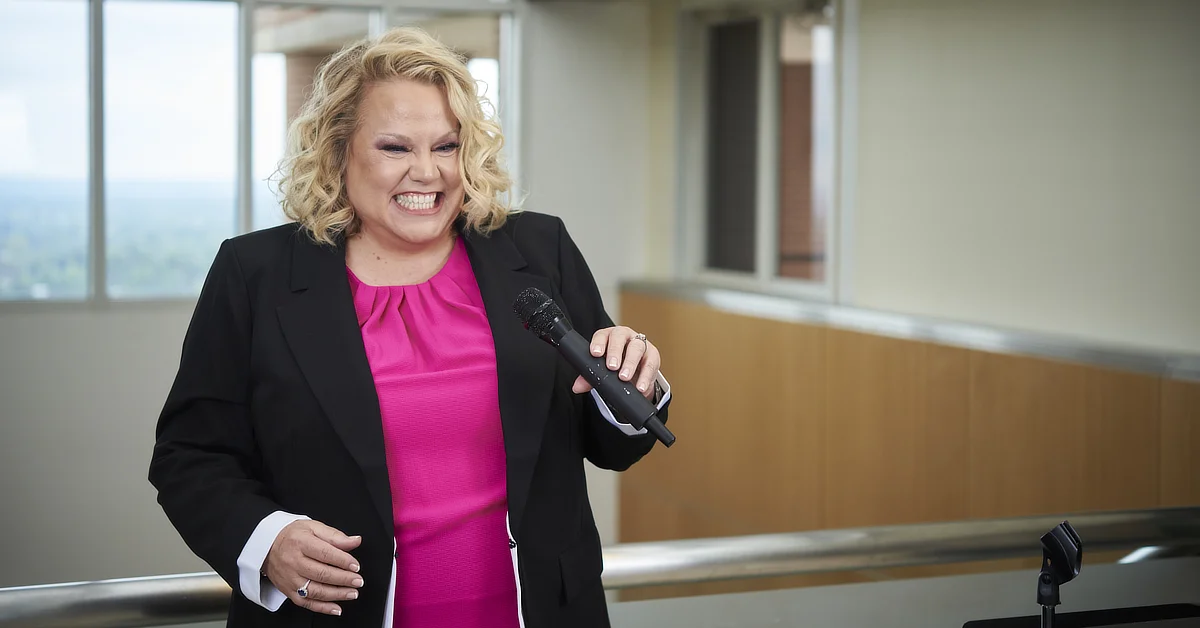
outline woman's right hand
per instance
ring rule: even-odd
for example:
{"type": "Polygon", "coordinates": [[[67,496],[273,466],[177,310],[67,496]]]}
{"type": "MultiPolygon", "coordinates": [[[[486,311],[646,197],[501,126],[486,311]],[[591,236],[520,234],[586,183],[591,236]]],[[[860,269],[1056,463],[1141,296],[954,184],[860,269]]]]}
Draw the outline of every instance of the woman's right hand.
{"type": "Polygon", "coordinates": [[[360,536],[351,537],[332,527],[310,520],[300,520],[289,524],[278,534],[264,562],[263,571],[268,579],[297,606],[319,613],[341,615],[341,607],[333,602],[357,599],[363,580],[358,574],[360,567],[357,560],[348,552],[358,547],[362,540],[360,536]],[[307,587],[307,596],[301,597],[297,591],[305,586],[306,581],[310,581],[307,587]]]}

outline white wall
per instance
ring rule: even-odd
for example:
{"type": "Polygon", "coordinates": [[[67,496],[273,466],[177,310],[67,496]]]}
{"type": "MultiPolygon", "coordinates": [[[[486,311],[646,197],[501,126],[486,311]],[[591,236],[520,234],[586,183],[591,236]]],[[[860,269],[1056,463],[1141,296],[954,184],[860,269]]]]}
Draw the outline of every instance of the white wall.
{"type": "MultiPolygon", "coordinates": [[[[646,270],[647,198],[650,189],[674,183],[650,180],[646,153],[648,82],[646,63],[649,41],[646,5],[629,2],[539,4],[530,4],[524,44],[527,48],[526,90],[522,95],[525,108],[525,179],[529,195],[525,208],[561,216],[588,261],[613,317],[618,314],[617,286],[620,279],[641,276],[646,270]]],[[[589,467],[589,493],[603,542],[615,542],[617,507],[615,474],[589,467]]]]}
{"type": "Polygon", "coordinates": [[[1200,351],[1200,45],[1200,3],[1190,0],[1062,0],[1054,3],[1035,0],[861,0],[859,40],[859,137],[852,283],[857,305],[1153,347],[1200,351]]]}
{"type": "Polygon", "coordinates": [[[156,503],[154,490],[146,479],[157,416],[170,385],[192,305],[188,304],[117,307],[106,311],[56,309],[40,312],[6,312],[0,315],[0,504],[0,556],[0,586],[209,570],[182,543],[156,503]]]}

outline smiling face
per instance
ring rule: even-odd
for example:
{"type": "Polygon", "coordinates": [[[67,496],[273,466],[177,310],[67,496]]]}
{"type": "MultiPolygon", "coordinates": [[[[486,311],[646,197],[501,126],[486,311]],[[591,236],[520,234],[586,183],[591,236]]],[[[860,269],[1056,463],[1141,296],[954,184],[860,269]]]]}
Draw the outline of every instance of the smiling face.
{"type": "Polygon", "coordinates": [[[349,201],[361,223],[360,236],[381,246],[413,253],[443,244],[463,206],[464,190],[459,161],[459,125],[441,88],[405,79],[376,83],[367,88],[359,107],[357,128],[350,140],[344,179],[349,201]]]}

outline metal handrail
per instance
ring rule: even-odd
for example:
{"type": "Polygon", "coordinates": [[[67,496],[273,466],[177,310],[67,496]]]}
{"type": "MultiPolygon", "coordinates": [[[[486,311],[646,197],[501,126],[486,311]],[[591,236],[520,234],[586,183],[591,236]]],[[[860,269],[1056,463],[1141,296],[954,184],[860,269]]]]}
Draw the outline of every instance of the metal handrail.
{"type": "MultiPolygon", "coordinates": [[[[604,587],[609,589],[837,571],[848,571],[1040,556],[1040,536],[1063,520],[1062,516],[1029,517],[892,526],[613,545],[604,549],[604,587]]],[[[26,628],[55,627],[126,628],[173,625],[224,619],[231,590],[214,572],[201,573],[5,588],[0,588],[0,627],[19,626],[26,628]]],[[[1066,517],[1084,541],[1085,557],[1089,552],[1155,547],[1200,545],[1200,507],[1090,513],[1066,517]]]]}

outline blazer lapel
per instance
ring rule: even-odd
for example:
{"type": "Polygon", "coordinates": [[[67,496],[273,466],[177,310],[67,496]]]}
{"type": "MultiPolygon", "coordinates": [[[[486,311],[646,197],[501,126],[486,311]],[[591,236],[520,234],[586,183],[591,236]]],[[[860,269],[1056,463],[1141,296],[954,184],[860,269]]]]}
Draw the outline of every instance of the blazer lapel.
{"type": "Polygon", "coordinates": [[[381,417],[374,381],[367,358],[346,273],[344,248],[318,245],[300,234],[294,244],[292,264],[291,289],[295,295],[291,302],[278,308],[277,313],[284,336],[319,403],[346,447],[363,471],[368,490],[386,529],[392,530],[394,520],[381,417]]]}
{"type": "Polygon", "coordinates": [[[550,279],[527,271],[526,262],[505,230],[498,230],[486,236],[464,232],[464,240],[485,306],[495,346],[499,401],[506,455],[508,500],[510,524],[514,534],[519,529],[551,404],[558,351],[525,329],[512,307],[515,298],[525,288],[536,287],[549,295],[553,294],[550,279]]]}

